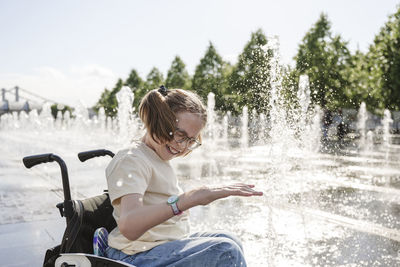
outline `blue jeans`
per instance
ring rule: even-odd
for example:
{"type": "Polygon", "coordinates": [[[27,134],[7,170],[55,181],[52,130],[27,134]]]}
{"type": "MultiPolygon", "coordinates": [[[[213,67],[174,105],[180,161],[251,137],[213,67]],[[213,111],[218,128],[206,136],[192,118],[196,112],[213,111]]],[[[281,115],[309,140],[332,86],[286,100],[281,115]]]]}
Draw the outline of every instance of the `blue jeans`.
{"type": "Polygon", "coordinates": [[[132,255],[128,255],[120,251],[110,247],[106,251],[106,256],[109,258],[122,261],[140,267],[154,267],[158,266],[163,267],[190,267],[205,266],[209,267],[242,266],[246,266],[241,243],[238,239],[230,234],[221,232],[212,233],[208,232],[199,232],[181,240],[171,241],[155,247],[150,250],[132,255]]]}

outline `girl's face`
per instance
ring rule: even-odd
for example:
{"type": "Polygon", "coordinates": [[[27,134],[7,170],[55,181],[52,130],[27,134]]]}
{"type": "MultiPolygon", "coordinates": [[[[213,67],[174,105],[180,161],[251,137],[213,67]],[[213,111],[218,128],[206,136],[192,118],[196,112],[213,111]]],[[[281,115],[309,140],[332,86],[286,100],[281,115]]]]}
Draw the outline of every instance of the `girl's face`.
{"type": "MultiPolygon", "coordinates": [[[[179,138],[186,137],[195,139],[199,139],[198,138],[203,127],[203,121],[199,115],[188,112],[181,112],[176,114],[177,122],[177,131],[178,129],[180,134],[179,138]]],[[[146,144],[152,148],[158,155],[161,159],[166,160],[170,160],[176,157],[184,155],[188,152],[187,146],[188,142],[177,143],[174,139],[171,141],[163,144],[159,144],[146,134],[146,144]]]]}

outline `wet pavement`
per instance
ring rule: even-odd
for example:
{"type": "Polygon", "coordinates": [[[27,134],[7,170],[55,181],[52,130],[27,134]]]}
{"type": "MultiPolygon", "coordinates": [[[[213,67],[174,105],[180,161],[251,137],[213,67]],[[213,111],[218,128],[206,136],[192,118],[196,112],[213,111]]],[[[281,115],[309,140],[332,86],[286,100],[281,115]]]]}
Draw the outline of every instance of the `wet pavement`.
{"type": "Polygon", "coordinates": [[[1,266],[7,267],[28,266],[42,266],[45,253],[47,249],[59,244],[65,227],[65,221],[61,218],[58,220],[36,221],[0,225],[0,252],[1,266]]]}
{"type": "MultiPolygon", "coordinates": [[[[200,186],[243,181],[254,184],[266,194],[262,197],[245,199],[233,198],[222,200],[205,207],[197,207],[191,210],[192,231],[217,230],[222,229],[235,233],[242,239],[249,267],[267,266],[399,266],[400,230],[400,185],[399,146],[357,153],[351,151],[341,154],[317,153],[302,153],[296,150],[270,154],[270,146],[262,146],[234,152],[216,151],[211,159],[202,149],[190,159],[173,162],[184,191],[200,186]]],[[[48,141],[49,145],[56,143],[58,151],[48,147],[39,149],[23,145],[15,152],[7,154],[8,150],[0,147],[0,184],[0,250],[1,266],[41,266],[47,249],[59,244],[65,227],[65,221],[54,206],[63,200],[59,167],[54,163],[40,165],[28,170],[23,167],[21,160],[24,155],[51,151],[62,156],[68,164],[72,198],[81,199],[100,194],[106,186],[104,170],[110,158],[92,160],[83,164],[76,157],[77,148],[67,149],[57,144],[69,144],[69,142],[48,141]]],[[[20,145],[27,139],[23,136],[17,140],[20,145]]],[[[11,137],[7,135],[3,140],[10,142],[11,137]]]]}

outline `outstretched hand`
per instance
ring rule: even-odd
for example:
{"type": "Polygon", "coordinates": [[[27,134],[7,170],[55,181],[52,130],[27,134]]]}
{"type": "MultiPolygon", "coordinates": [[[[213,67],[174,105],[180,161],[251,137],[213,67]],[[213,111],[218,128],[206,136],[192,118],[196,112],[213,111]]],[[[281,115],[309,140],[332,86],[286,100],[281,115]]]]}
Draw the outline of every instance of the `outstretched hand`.
{"type": "MultiPolygon", "coordinates": [[[[173,216],[171,208],[167,207],[167,203],[163,203],[152,205],[143,205],[143,195],[134,193],[122,196],[120,201],[121,205],[120,218],[118,222],[118,226],[122,234],[129,240],[135,240],[138,238],[151,228],[165,221],[173,216]]],[[[232,196],[241,196],[246,197],[263,195],[263,192],[254,190],[254,185],[244,184],[240,183],[227,186],[217,187],[202,187],[185,193],[179,196],[179,199],[177,203],[178,208],[182,211],[187,210],[195,206],[202,205],[206,205],[216,200],[232,196]]]]}
{"type": "Polygon", "coordinates": [[[240,183],[227,186],[217,187],[214,188],[210,187],[202,187],[191,191],[182,195],[181,200],[178,204],[181,208],[185,210],[194,206],[201,205],[206,205],[218,199],[225,198],[231,196],[241,196],[246,197],[255,196],[259,196],[263,195],[263,192],[254,190],[254,185],[240,183]]]}

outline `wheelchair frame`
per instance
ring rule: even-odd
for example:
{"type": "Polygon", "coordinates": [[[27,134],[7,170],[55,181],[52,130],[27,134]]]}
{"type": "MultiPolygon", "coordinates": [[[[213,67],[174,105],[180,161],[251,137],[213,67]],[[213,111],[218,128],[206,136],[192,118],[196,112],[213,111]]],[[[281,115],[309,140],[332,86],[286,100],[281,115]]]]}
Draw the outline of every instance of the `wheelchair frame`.
{"type": "MultiPolygon", "coordinates": [[[[23,163],[26,168],[31,168],[39,164],[56,161],[60,165],[64,197],[64,201],[56,205],[60,212],[61,217],[66,217],[66,228],[60,245],[47,250],[44,259],[43,267],[93,267],[97,266],[108,267],[121,267],[125,266],[134,267],[134,266],[126,263],[94,255],[92,242],[93,238],[94,228],[104,227],[109,231],[116,227],[116,223],[112,215],[113,208],[112,208],[109,197],[107,193],[94,197],[83,200],[72,200],[71,197],[68,172],[67,167],[63,159],[57,155],[50,153],[44,154],[28,156],[23,158],[23,163]],[[106,219],[103,221],[98,221],[95,216],[106,219]],[[87,209],[90,216],[85,215],[87,209]],[[90,240],[91,247],[89,247],[88,240],[90,240]]],[[[81,162],[95,157],[108,156],[113,157],[114,153],[105,149],[100,149],[81,152],[77,155],[81,162]]]]}

